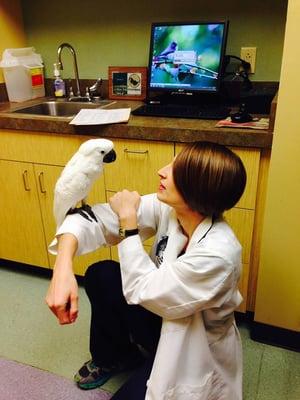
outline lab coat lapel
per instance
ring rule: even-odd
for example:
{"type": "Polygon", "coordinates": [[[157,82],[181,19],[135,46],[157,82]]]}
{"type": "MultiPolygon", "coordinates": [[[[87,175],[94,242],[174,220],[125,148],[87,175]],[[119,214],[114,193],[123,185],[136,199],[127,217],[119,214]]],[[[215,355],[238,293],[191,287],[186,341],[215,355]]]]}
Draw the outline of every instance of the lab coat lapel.
{"type": "Polygon", "coordinates": [[[198,243],[204,238],[211,228],[213,224],[212,218],[210,217],[206,217],[197,227],[194,232],[188,245],[186,251],[187,251],[196,243],[198,243]]]}
{"type": "Polygon", "coordinates": [[[180,225],[177,219],[175,212],[173,210],[170,214],[169,225],[167,234],[168,236],[168,240],[166,248],[163,255],[163,260],[169,262],[175,261],[183,249],[187,241],[187,237],[183,233],[180,225]]]}

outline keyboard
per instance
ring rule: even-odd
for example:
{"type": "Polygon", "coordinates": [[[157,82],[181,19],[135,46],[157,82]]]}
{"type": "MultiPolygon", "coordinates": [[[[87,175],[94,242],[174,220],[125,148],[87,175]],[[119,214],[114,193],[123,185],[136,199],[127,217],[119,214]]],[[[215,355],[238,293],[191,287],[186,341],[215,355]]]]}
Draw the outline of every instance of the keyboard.
{"type": "Polygon", "coordinates": [[[136,109],[131,112],[131,114],[139,116],[171,117],[180,118],[207,119],[223,119],[228,116],[230,111],[227,107],[218,105],[203,105],[199,106],[183,105],[175,105],[145,104],[136,109]]]}

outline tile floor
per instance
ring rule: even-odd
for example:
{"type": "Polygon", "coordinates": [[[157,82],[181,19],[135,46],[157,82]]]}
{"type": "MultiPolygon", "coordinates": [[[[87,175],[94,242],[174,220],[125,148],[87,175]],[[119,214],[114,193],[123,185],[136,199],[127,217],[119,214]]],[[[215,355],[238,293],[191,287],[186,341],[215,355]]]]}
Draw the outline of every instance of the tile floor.
{"type": "MultiPolygon", "coordinates": [[[[26,272],[5,267],[0,265],[0,356],[28,364],[57,374],[72,379],[73,374],[89,356],[89,320],[90,316],[89,305],[84,289],[80,286],[80,311],[77,323],[70,326],[60,326],[45,304],[44,299],[50,279],[35,273],[26,272]]],[[[239,328],[243,339],[244,361],[244,400],[300,400],[300,353],[290,351],[252,341],[249,336],[249,331],[246,324],[240,324],[239,328]]],[[[116,377],[103,387],[107,390],[113,392],[128,377],[124,374],[116,377]]]]}

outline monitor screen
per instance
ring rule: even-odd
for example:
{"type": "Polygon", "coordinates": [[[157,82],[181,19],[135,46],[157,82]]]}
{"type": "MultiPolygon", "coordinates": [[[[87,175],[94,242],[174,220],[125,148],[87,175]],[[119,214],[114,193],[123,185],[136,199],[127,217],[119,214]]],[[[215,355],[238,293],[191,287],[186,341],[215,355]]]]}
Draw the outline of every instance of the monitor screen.
{"type": "Polygon", "coordinates": [[[220,87],[222,63],[224,55],[227,35],[227,28],[228,22],[225,21],[221,22],[163,23],[152,23],[149,63],[148,96],[154,91],[158,92],[189,93],[218,93],[220,87]]]}

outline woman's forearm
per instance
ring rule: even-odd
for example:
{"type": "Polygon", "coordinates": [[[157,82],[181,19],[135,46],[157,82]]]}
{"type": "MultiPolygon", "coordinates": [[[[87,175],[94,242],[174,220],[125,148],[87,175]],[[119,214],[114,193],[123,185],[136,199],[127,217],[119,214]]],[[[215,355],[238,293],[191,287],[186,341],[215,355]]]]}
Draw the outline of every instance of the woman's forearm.
{"type": "Polygon", "coordinates": [[[73,234],[67,233],[58,237],[58,252],[54,266],[53,275],[46,297],[46,302],[48,306],[58,319],[60,324],[67,324],[75,322],[78,314],[78,285],[73,270],[73,260],[78,246],[78,242],[76,238],[73,234]]]}
{"type": "Polygon", "coordinates": [[[56,260],[55,262],[54,269],[55,270],[62,268],[66,269],[71,267],[71,271],[72,269],[72,262],[77,250],[78,246],[78,241],[76,237],[72,234],[70,233],[66,233],[58,237],[58,250],[56,260]]]}

